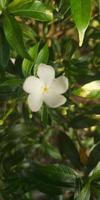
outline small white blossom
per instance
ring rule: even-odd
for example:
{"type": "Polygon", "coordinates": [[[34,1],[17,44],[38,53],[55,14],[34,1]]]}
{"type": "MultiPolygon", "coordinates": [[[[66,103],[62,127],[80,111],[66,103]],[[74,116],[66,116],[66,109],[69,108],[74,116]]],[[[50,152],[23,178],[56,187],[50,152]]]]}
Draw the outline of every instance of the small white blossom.
{"type": "Polygon", "coordinates": [[[68,79],[64,76],[63,75],[57,78],[55,78],[55,72],[53,68],[53,67],[50,66],[45,64],[41,64],[38,66],[37,75],[39,77],[31,76],[27,77],[23,85],[23,89],[28,93],[29,93],[28,100],[28,104],[30,108],[33,112],[38,112],[41,107],[43,103],[43,102],[47,105],[52,108],[54,108],[58,107],[62,105],[66,102],[66,99],[62,94],[66,92],[68,88],[68,79]]]}

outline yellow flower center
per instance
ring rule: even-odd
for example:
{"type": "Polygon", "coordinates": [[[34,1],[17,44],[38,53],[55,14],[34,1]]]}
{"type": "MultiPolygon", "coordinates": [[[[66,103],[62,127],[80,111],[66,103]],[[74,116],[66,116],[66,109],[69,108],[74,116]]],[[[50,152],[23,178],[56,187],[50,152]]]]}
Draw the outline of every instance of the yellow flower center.
{"type": "Polygon", "coordinates": [[[49,90],[48,86],[44,86],[42,91],[44,92],[42,93],[48,93],[48,88],[49,90]]]}

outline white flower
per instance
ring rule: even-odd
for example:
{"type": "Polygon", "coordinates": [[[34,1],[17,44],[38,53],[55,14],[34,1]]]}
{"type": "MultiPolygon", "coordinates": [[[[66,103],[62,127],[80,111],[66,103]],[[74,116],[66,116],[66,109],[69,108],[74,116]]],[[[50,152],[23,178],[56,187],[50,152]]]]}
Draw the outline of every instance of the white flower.
{"type": "Polygon", "coordinates": [[[33,112],[37,112],[41,107],[43,103],[43,102],[49,106],[50,107],[54,108],[58,107],[62,105],[66,102],[66,99],[62,94],[66,92],[68,88],[68,80],[65,76],[61,76],[57,78],[55,78],[55,72],[53,68],[53,67],[50,66],[45,64],[40,64],[38,67],[37,73],[38,77],[32,76],[27,77],[23,85],[23,89],[28,93],[29,93],[28,100],[28,104],[30,108],[33,112]]]}

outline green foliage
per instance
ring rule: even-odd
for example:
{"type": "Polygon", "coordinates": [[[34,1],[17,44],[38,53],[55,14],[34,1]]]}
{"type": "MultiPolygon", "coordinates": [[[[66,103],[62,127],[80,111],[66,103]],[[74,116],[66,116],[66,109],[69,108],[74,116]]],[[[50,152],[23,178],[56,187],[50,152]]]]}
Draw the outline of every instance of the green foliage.
{"type": "Polygon", "coordinates": [[[85,199],[89,200],[90,198],[90,187],[87,183],[87,185],[85,185],[85,188],[84,186],[77,199],[78,200],[85,200],[85,199]]]}
{"type": "Polygon", "coordinates": [[[44,199],[49,200],[100,200],[100,91],[99,42],[99,4],[97,0],[93,1],[73,0],[59,0],[55,1],[41,0],[1,0],[0,3],[0,200],[40,200],[44,199]],[[33,114],[28,107],[27,102],[27,96],[23,89],[23,85],[25,78],[31,75],[37,75],[37,71],[39,63],[44,63],[53,66],[55,70],[56,78],[60,75],[65,75],[69,80],[69,88],[65,95],[67,99],[66,103],[62,106],[56,109],[49,108],[44,104],[39,112],[33,114]],[[77,32],[75,32],[75,24],[78,30],[79,40],[77,37],[77,32]],[[79,47],[79,41],[81,46],[84,38],[84,43],[82,47],[79,47]]]}
{"type": "Polygon", "coordinates": [[[49,52],[47,44],[40,50],[40,51],[37,57],[36,62],[35,64],[38,65],[41,63],[47,63],[48,61],[49,56],[49,52]]]}
{"type": "Polygon", "coordinates": [[[73,0],[70,0],[71,4],[71,6],[73,17],[75,21],[75,23],[77,27],[79,34],[79,45],[81,46],[83,42],[85,32],[88,26],[91,16],[91,0],[84,0],[86,1],[82,0],[77,1],[73,0]]]}
{"type": "Polygon", "coordinates": [[[28,60],[29,59],[24,59],[22,65],[22,71],[24,75],[24,76],[28,76],[32,74],[31,73],[32,69],[35,64],[36,58],[37,58],[38,48],[39,45],[37,44],[35,45],[29,49],[29,54],[32,58],[32,61],[28,60]]]}
{"type": "Polygon", "coordinates": [[[0,7],[3,8],[5,7],[7,1],[5,0],[0,0],[0,7]]]}
{"type": "Polygon", "coordinates": [[[23,57],[25,57],[29,59],[30,59],[30,57],[27,53],[25,49],[24,43],[23,41],[22,34],[20,28],[20,27],[14,18],[12,17],[5,16],[4,19],[4,32],[7,39],[12,48],[15,47],[16,47],[16,51],[19,52],[17,53],[23,57]]]}
{"type": "Polygon", "coordinates": [[[79,89],[74,91],[74,94],[84,97],[86,97],[92,99],[99,99],[100,97],[100,81],[98,80],[94,81],[93,81],[84,85],[80,88],[79,89]]]}
{"type": "Polygon", "coordinates": [[[2,67],[6,67],[8,64],[9,59],[10,55],[10,49],[7,41],[5,37],[3,32],[2,31],[1,29],[0,34],[0,64],[2,67]]]}
{"type": "Polygon", "coordinates": [[[21,1],[15,2],[17,1],[12,2],[8,7],[8,11],[12,14],[16,16],[16,15],[28,18],[34,18],[35,20],[44,21],[51,21],[53,19],[53,15],[50,9],[40,1],[37,0],[35,1],[34,2],[29,0],[29,2],[25,0],[23,1],[19,2],[21,1]]]}
{"type": "Polygon", "coordinates": [[[65,155],[64,154],[66,155],[64,156],[67,156],[75,168],[81,168],[82,166],[81,162],[80,161],[80,157],[78,152],[75,146],[75,145],[70,137],[66,134],[62,132],[59,134],[59,147],[61,154],[65,155]]]}

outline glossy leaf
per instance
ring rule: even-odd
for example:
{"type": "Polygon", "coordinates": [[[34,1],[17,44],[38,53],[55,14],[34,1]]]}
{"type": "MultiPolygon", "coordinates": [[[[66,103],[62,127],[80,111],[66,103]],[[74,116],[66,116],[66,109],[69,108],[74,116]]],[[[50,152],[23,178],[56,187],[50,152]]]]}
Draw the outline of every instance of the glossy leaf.
{"type": "Polygon", "coordinates": [[[80,161],[80,157],[78,152],[76,148],[74,143],[68,135],[62,132],[60,132],[60,134],[58,136],[58,146],[62,155],[65,155],[71,162],[74,167],[79,168],[83,165],[81,163],[80,161]]]}
{"type": "Polygon", "coordinates": [[[76,200],[90,200],[90,186],[88,182],[83,188],[78,197],[76,200]]]}
{"type": "Polygon", "coordinates": [[[91,184],[92,191],[96,194],[95,195],[96,199],[99,200],[100,194],[100,161],[97,165],[92,171],[89,176],[89,181],[91,184]]]}
{"type": "Polygon", "coordinates": [[[73,191],[75,190],[75,185],[77,181],[78,178],[75,173],[73,169],[69,167],[67,167],[63,165],[43,165],[39,165],[35,164],[32,169],[30,173],[29,171],[27,175],[27,180],[29,183],[28,187],[29,189],[27,190],[33,189],[33,187],[44,193],[51,195],[56,195],[63,194],[63,192],[68,190],[73,191]],[[30,175],[31,179],[28,178],[30,175]]]}
{"type": "Polygon", "coordinates": [[[100,141],[99,144],[98,142],[92,150],[89,156],[88,163],[87,168],[88,166],[87,171],[89,172],[95,167],[100,160],[100,141]]]}
{"type": "Polygon", "coordinates": [[[97,124],[97,120],[95,119],[93,119],[89,116],[88,116],[81,115],[77,116],[70,120],[69,125],[69,127],[72,127],[77,129],[90,127],[96,124],[97,124]]]}
{"type": "MultiPolygon", "coordinates": [[[[100,140],[100,115],[99,86],[98,82],[100,77],[99,56],[100,52],[99,41],[99,7],[98,0],[91,1],[92,7],[92,17],[91,22],[86,34],[83,47],[79,48],[77,45],[77,36],[74,31],[73,20],[76,21],[71,14],[70,0],[7,0],[3,8],[0,3],[0,56],[0,144],[0,200],[42,200],[40,199],[59,200],[63,199],[72,200],[100,200],[100,163],[100,150],[99,146],[100,140]],[[23,82],[25,77],[32,75],[37,76],[37,72],[38,66],[41,62],[49,64],[55,69],[55,78],[63,75],[69,78],[69,89],[63,94],[66,99],[66,103],[59,108],[44,108],[41,117],[41,111],[34,113],[28,108],[28,96],[23,89],[23,82]],[[9,24],[9,20],[11,28],[13,25],[13,33],[10,37],[8,44],[10,51],[10,58],[8,58],[6,44],[8,41],[4,30],[9,24]],[[31,59],[30,61],[25,57],[19,51],[21,44],[25,52],[29,52],[31,59]],[[10,18],[4,27],[5,17],[10,18]],[[55,18],[52,20],[53,12],[55,18]],[[76,95],[73,91],[79,92],[76,95]],[[76,91],[78,87],[80,91],[76,91]]],[[[74,7],[81,2],[84,2],[82,12],[88,5],[87,1],[74,0],[74,7]]],[[[83,19],[90,13],[85,11],[82,15],[80,26],[83,25],[83,19]]],[[[38,101],[38,91],[36,91],[36,98],[38,101]]],[[[76,14],[78,18],[79,8],[76,14]]],[[[55,95],[59,89],[58,87],[55,95]]]]}
{"type": "Polygon", "coordinates": [[[80,92],[80,96],[92,98],[100,98],[100,81],[98,80],[88,83],[81,87],[80,92]]]}
{"type": "Polygon", "coordinates": [[[67,187],[72,187],[72,191],[74,188],[73,189],[76,180],[76,176],[77,177],[74,171],[74,170],[69,167],[63,166],[64,165],[59,166],[53,165],[49,165],[45,166],[36,166],[34,175],[37,177],[37,180],[40,176],[40,180],[44,180],[47,184],[48,183],[58,186],[66,187],[67,190],[67,187]]]}
{"type": "MultiPolygon", "coordinates": [[[[15,0],[11,1],[11,2],[8,6],[9,10],[11,7],[11,11],[12,10],[16,8],[18,8],[23,5],[27,4],[27,0],[15,0]]],[[[28,0],[28,3],[32,2],[32,0],[28,0]]]]}
{"type": "Polygon", "coordinates": [[[78,30],[79,36],[79,46],[81,46],[83,42],[85,32],[89,24],[90,19],[91,15],[91,0],[77,0],[79,1],[74,0],[70,0],[72,13],[76,26],[78,30]]]}
{"type": "Polygon", "coordinates": [[[51,196],[63,194],[64,190],[65,191],[63,187],[60,187],[52,184],[48,182],[46,182],[43,180],[40,179],[42,178],[33,177],[34,182],[36,190],[37,188],[38,190],[39,191],[43,193],[45,193],[51,196]]]}
{"type": "Polygon", "coordinates": [[[2,67],[6,67],[8,63],[10,55],[10,49],[7,41],[1,29],[0,31],[0,64],[2,67]]]}
{"type": "Polygon", "coordinates": [[[22,80],[18,78],[14,77],[10,77],[10,78],[3,79],[3,81],[1,78],[0,82],[0,86],[7,86],[11,87],[11,86],[15,87],[21,84],[22,82],[22,80]]]}
{"type": "Polygon", "coordinates": [[[45,146],[45,150],[47,154],[48,155],[52,156],[50,157],[61,161],[61,159],[62,159],[59,151],[58,148],[55,147],[49,143],[46,143],[45,146]]]}
{"type": "Polygon", "coordinates": [[[29,18],[34,18],[35,20],[44,21],[51,21],[53,19],[53,15],[51,10],[44,4],[40,1],[37,0],[33,2],[28,2],[24,1],[26,2],[22,4],[22,1],[20,5],[20,2],[17,7],[16,5],[15,7],[10,5],[8,8],[9,12],[14,15],[16,16],[16,15],[29,18]]]}
{"type": "Polygon", "coordinates": [[[41,63],[43,63],[47,64],[49,56],[49,50],[47,44],[40,50],[40,52],[38,54],[35,64],[38,65],[41,63]]]}
{"type": "Polygon", "coordinates": [[[7,0],[0,0],[0,7],[4,8],[6,4],[7,0]]]}
{"type": "Polygon", "coordinates": [[[18,98],[20,95],[20,97],[23,96],[22,89],[21,91],[22,80],[15,77],[10,78],[12,77],[8,78],[5,79],[7,80],[2,80],[1,78],[0,85],[0,99],[4,101],[5,100],[7,100],[11,98],[13,99],[14,98],[18,98]]]}
{"type": "Polygon", "coordinates": [[[28,40],[30,41],[31,40],[35,42],[36,42],[36,39],[37,35],[35,31],[34,32],[33,28],[25,24],[21,23],[20,25],[19,23],[22,33],[23,33],[23,37],[25,41],[29,41],[28,40]]]}
{"type": "Polygon", "coordinates": [[[37,69],[39,64],[43,63],[47,64],[49,56],[49,51],[48,46],[46,43],[44,46],[39,52],[36,59],[33,71],[34,75],[38,74],[37,73],[37,69]]]}
{"type": "Polygon", "coordinates": [[[94,181],[98,179],[99,181],[100,177],[100,160],[94,169],[93,167],[92,173],[91,171],[90,174],[89,181],[91,181],[89,182],[94,181]]]}
{"type": "Polygon", "coordinates": [[[59,9],[60,13],[62,16],[62,17],[69,11],[70,5],[69,0],[65,1],[67,0],[62,0],[61,2],[60,0],[59,9]]]}
{"type": "Polygon", "coordinates": [[[24,76],[28,76],[31,75],[31,72],[34,65],[35,61],[37,57],[38,49],[38,44],[36,44],[36,45],[30,48],[28,52],[31,57],[32,57],[32,61],[28,60],[29,59],[24,59],[22,65],[22,71],[24,75],[24,76]]]}
{"type": "Polygon", "coordinates": [[[28,54],[25,47],[23,40],[22,33],[19,25],[15,19],[13,17],[5,16],[3,21],[4,25],[4,31],[6,38],[7,39],[9,43],[12,48],[16,48],[17,53],[23,57],[30,59],[32,58],[28,55],[28,54]]]}
{"type": "Polygon", "coordinates": [[[98,99],[100,99],[100,81],[98,80],[94,81],[93,81],[86,84],[79,88],[74,90],[73,93],[73,94],[81,97],[85,97],[91,99],[95,99],[93,100],[98,99]]]}

